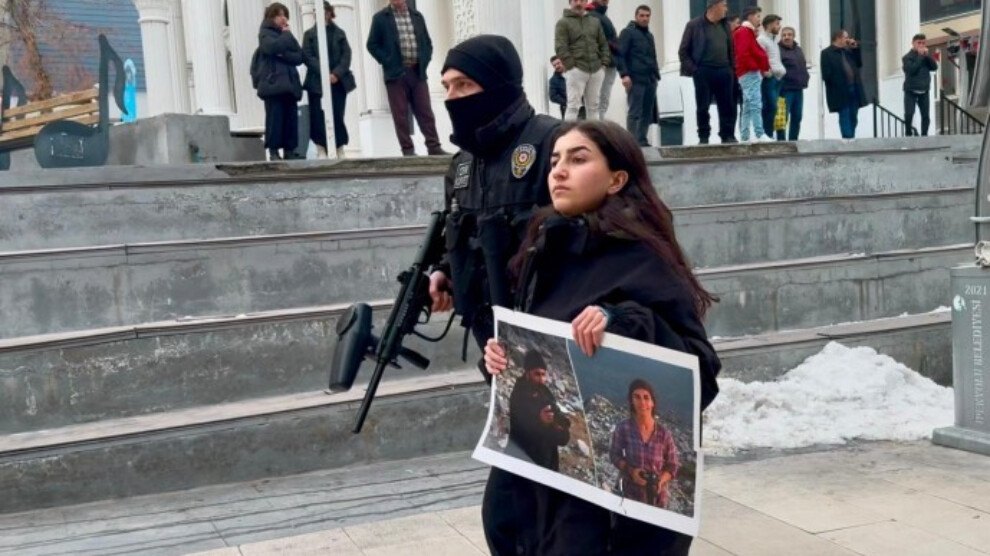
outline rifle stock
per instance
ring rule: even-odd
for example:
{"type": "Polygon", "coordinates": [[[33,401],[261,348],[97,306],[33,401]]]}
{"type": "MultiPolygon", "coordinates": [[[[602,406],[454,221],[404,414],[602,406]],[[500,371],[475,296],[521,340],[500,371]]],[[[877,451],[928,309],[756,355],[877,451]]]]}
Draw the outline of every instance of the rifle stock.
{"type": "Polygon", "coordinates": [[[366,357],[372,358],[376,364],[365,395],[358,412],[353,432],[357,434],[361,431],[387,365],[398,366],[397,361],[400,356],[415,366],[425,370],[430,361],[418,353],[402,346],[404,339],[414,331],[421,315],[427,313],[432,301],[429,292],[429,282],[428,269],[439,262],[445,249],[443,233],[447,212],[433,212],[426,235],[410,267],[397,278],[401,285],[380,339],[371,334],[370,311],[365,304],[355,305],[338,325],[338,341],[331,370],[330,390],[335,391],[348,390],[352,385],[361,361],[366,357]]]}

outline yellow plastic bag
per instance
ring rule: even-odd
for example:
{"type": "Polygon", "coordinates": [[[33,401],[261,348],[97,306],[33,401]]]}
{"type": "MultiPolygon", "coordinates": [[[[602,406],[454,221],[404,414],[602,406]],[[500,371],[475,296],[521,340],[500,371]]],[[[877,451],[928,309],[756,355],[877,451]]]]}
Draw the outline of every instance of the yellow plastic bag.
{"type": "Polygon", "coordinates": [[[779,96],[777,110],[774,121],[774,131],[785,131],[787,128],[788,118],[785,98],[779,96]]]}

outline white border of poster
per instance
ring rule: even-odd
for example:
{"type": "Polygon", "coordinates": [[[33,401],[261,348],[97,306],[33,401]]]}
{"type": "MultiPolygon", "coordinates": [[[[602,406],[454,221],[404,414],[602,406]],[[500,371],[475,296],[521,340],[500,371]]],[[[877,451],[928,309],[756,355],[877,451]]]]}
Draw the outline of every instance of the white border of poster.
{"type": "MultiPolygon", "coordinates": [[[[692,355],[606,333],[601,349],[611,349],[681,369],[692,375],[693,391],[693,447],[697,457],[693,499],[693,517],[625,498],[596,486],[487,447],[485,443],[489,436],[495,415],[498,378],[492,384],[488,420],[471,457],[477,460],[570,494],[622,515],[692,536],[697,536],[699,531],[702,499],[703,455],[700,445],[700,384],[698,359],[692,355]]],[[[564,323],[496,307],[494,311],[497,340],[500,329],[499,324],[504,323],[545,335],[573,341],[571,325],[564,323]]]]}

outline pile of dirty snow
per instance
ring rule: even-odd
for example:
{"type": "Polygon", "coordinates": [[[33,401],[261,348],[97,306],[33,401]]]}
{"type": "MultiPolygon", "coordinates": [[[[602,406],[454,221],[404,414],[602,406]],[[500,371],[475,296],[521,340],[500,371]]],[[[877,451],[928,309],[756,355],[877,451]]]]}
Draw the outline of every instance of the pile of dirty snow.
{"type": "Polygon", "coordinates": [[[721,393],[704,414],[704,450],[711,455],[730,455],[740,450],[759,448],[791,449],[821,444],[841,444],[854,439],[908,441],[930,438],[933,429],[953,424],[954,417],[953,390],[940,386],[891,358],[866,347],[852,348],[834,342],[776,381],[767,383],[745,383],[732,379],[719,379],[721,393]]]}

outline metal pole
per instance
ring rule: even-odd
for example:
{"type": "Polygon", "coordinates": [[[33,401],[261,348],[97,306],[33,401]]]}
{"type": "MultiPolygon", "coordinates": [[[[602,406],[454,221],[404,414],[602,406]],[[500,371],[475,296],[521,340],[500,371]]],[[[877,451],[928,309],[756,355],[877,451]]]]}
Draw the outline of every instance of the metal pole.
{"type": "MultiPolygon", "coordinates": [[[[986,67],[987,59],[985,51],[990,41],[990,8],[985,1],[982,8],[982,20],[983,24],[980,35],[980,45],[975,72],[972,82],[973,87],[968,96],[970,100],[968,107],[982,110],[986,110],[990,104],[990,68],[986,67]]],[[[984,137],[982,145],[976,185],[976,219],[990,215],[990,158],[990,126],[986,126],[984,130],[984,137]]],[[[990,229],[987,224],[975,219],[976,225],[976,240],[978,244],[990,238],[990,229]]],[[[963,108],[968,105],[962,104],[963,108]]]]}
{"type": "Polygon", "coordinates": [[[332,91],[330,81],[329,55],[326,31],[325,12],[322,0],[313,0],[315,5],[316,19],[316,25],[318,41],[320,76],[323,94],[321,100],[321,104],[324,114],[324,125],[326,129],[327,144],[326,148],[328,159],[337,159],[333,112],[332,91]]]}

